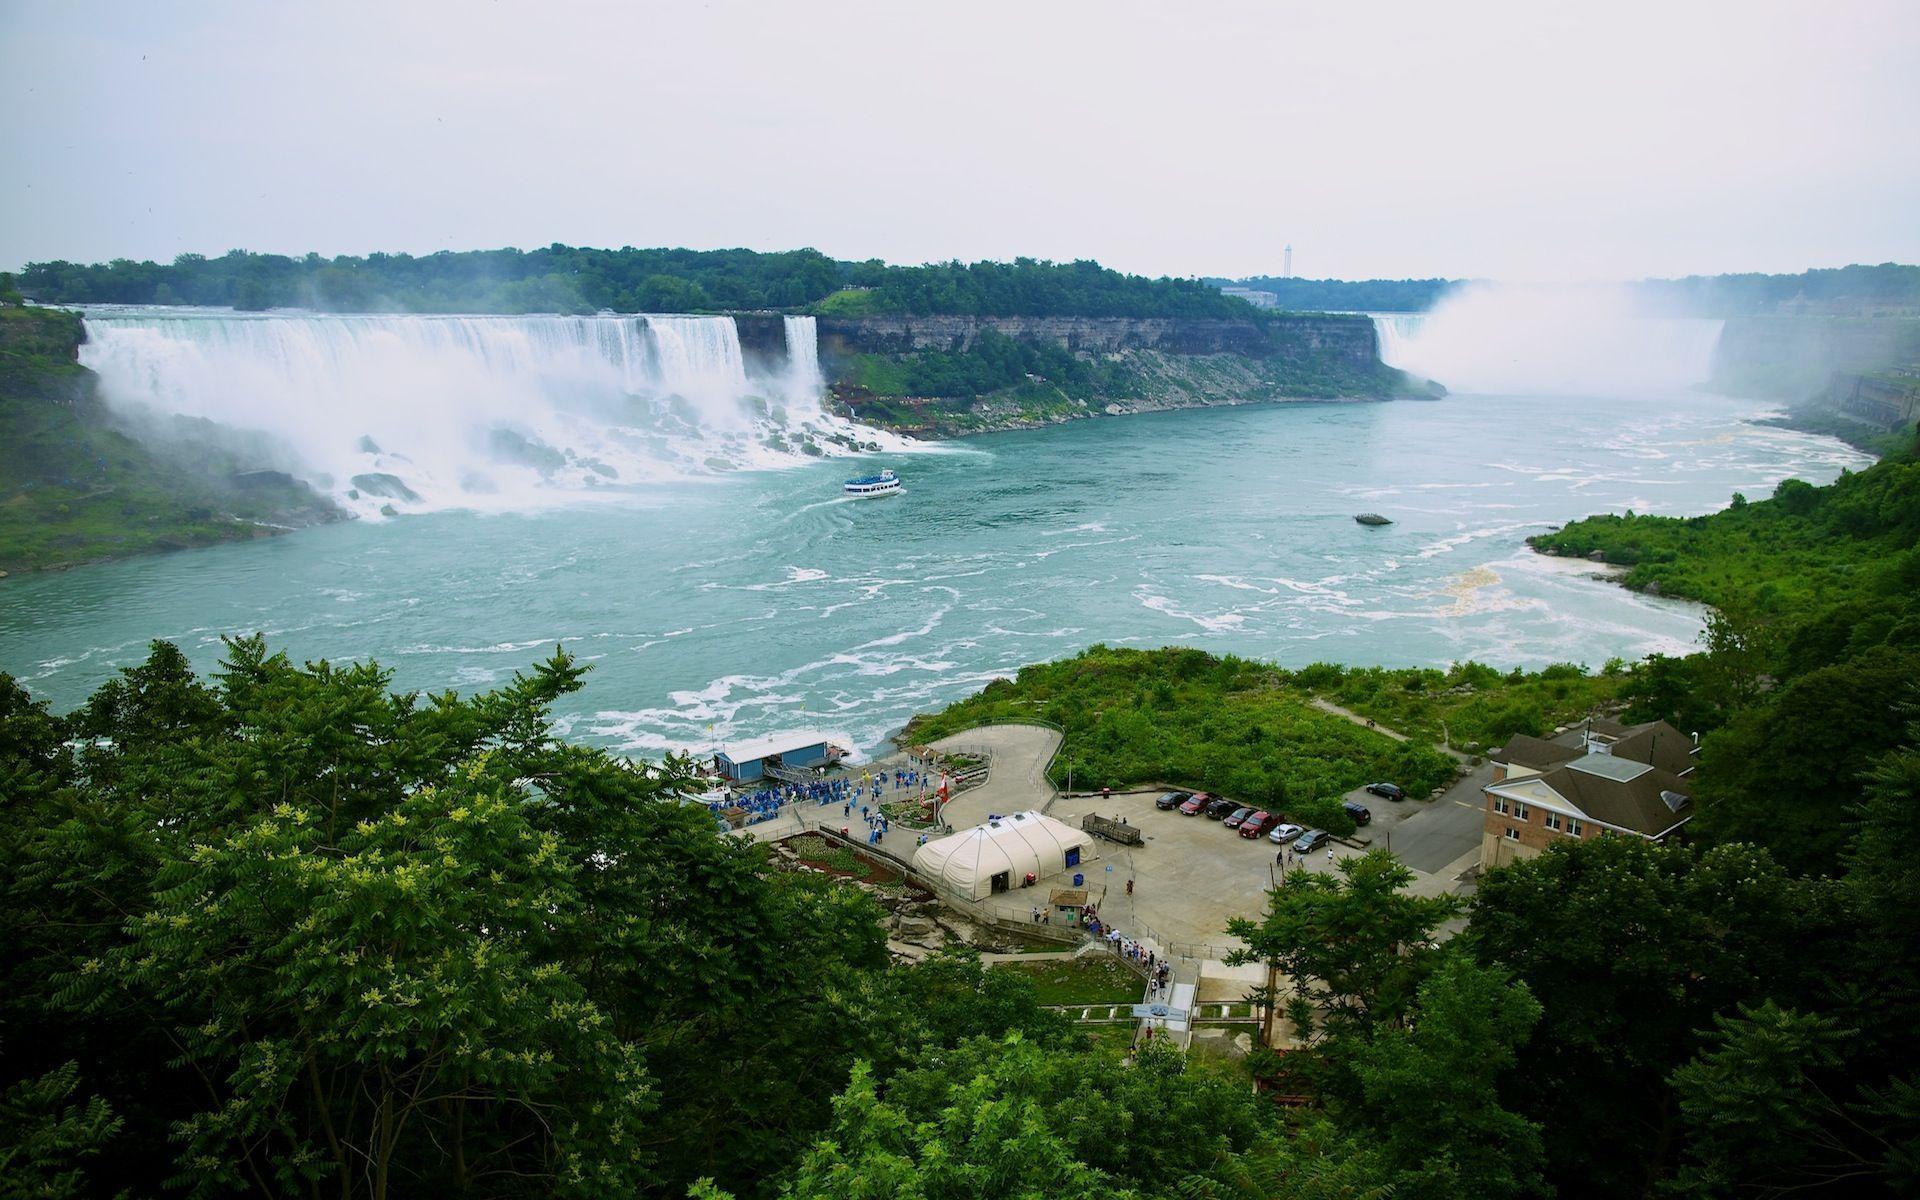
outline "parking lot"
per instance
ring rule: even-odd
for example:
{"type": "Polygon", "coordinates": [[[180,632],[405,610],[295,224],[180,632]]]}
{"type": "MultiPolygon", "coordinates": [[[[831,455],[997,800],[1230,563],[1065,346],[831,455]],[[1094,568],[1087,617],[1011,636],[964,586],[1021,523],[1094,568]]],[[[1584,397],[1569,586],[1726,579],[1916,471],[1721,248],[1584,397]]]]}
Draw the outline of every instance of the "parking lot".
{"type": "MultiPolygon", "coordinates": [[[[1287,867],[1275,860],[1281,849],[1264,836],[1247,840],[1215,819],[1154,808],[1157,791],[1098,797],[1064,797],[1054,803],[1050,814],[1076,827],[1087,813],[1122,819],[1142,832],[1143,844],[1136,848],[1101,842],[1098,858],[1085,869],[1091,898],[1106,919],[1125,932],[1148,932],[1162,940],[1204,942],[1227,948],[1224,926],[1230,917],[1258,918],[1264,911],[1266,894],[1287,867]],[[1125,894],[1128,877],[1135,881],[1133,896],[1125,894]]],[[[1442,795],[1428,801],[1389,801],[1357,791],[1349,796],[1367,805],[1375,819],[1358,833],[1374,847],[1387,848],[1414,870],[1433,877],[1477,849],[1482,827],[1478,789],[1490,770],[1483,766],[1442,795]]],[[[1290,869],[1324,872],[1332,866],[1323,847],[1290,869]]],[[[1331,843],[1334,863],[1363,851],[1344,845],[1331,843]]],[[[1452,878],[1435,878],[1423,890],[1451,890],[1452,878]]]]}

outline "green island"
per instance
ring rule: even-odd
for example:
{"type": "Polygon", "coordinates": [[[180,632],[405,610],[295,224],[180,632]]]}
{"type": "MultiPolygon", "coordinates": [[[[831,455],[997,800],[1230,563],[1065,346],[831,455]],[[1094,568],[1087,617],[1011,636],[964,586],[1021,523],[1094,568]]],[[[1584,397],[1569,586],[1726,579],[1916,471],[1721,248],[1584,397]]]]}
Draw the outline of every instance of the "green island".
{"type": "Polygon", "coordinates": [[[333,505],[285,473],[250,469],[252,462],[209,441],[205,431],[179,424],[169,430],[134,430],[115,418],[98,395],[95,377],[74,361],[83,335],[79,316],[68,311],[23,306],[0,278],[0,466],[0,571],[13,572],[68,566],[102,559],[246,539],[337,518],[333,505]],[[168,454],[168,434],[180,449],[168,454]]]}
{"type": "Polygon", "coordinates": [[[0,798],[12,834],[0,849],[0,1028],[6,1040],[0,1138],[24,1195],[147,1194],[163,1173],[192,1194],[771,1196],[1282,1197],[1736,1196],[1791,1179],[1802,1196],[1903,1195],[1920,1176],[1920,946],[1911,921],[1920,900],[1920,621],[1915,620],[1920,464],[1910,448],[1824,488],[1796,484],[1706,518],[1592,517],[1541,539],[1542,550],[1599,556],[1719,609],[1699,654],[1585,671],[1279,669],[1190,651],[1093,651],[1030,669],[918,724],[916,736],[1004,720],[1051,720],[1068,730],[1059,769],[1119,783],[1232,770],[1209,756],[1235,744],[1303,796],[1383,766],[1448,765],[1430,744],[1394,744],[1314,701],[1466,744],[1620,705],[1701,729],[1700,821],[1685,840],[1571,839],[1486,874],[1470,898],[1415,890],[1411,871],[1383,849],[1285,878],[1259,918],[1233,920],[1237,961],[1273,965],[1295,988],[1250,997],[1291,1022],[1295,1045],[1231,1062],[1082,1029],[1046,1001],[1123,992],[1077,967],[988,967],[964,948],[893,960],[877,892],[786,865],[680,800],[689,763],[637,764],[557,737],[548,712],[584,675],[564,653],[474,696],[397,694],[375,664],[297,664],[246,638],[204,679],[166,643],[64,716],[0,675],[0,798]]]}

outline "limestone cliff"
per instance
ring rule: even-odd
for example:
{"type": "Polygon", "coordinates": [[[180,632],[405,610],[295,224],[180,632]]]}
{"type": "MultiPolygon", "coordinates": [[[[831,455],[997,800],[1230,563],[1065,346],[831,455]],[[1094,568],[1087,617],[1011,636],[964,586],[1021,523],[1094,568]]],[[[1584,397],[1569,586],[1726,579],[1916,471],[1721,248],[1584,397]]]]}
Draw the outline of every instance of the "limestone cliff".
{"type": "Polygon", "coordinates": [[[1835,373],[1868,375],[1898,367],[1920,365],[1920,319],[1909,317],[1874,317],[1778,315],[1727,319],[1715,353],[1713,386],[1727,392],[1805,402],[1828,389],[1835,373]]]}
{"type": "Polygon", "coordinates": [[[945,436],[1054,423],[1085,416],[1285,400],[1366,400],[1437,397],[1441,391],[1381,364],[1372,321],[1359,316],[1292,314],[1244,319],[906,316],[821,317],[818,322],[821,359],[835,403],[858,419],[925,436],[945,436]]]}

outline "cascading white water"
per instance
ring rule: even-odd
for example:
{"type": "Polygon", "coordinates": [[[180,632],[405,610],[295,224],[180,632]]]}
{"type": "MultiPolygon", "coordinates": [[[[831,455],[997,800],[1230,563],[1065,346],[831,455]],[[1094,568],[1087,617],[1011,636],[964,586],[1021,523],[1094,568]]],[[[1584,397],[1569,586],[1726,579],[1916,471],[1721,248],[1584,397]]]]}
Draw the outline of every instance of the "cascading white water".
{"type": "Polygon", "coordinates": [[[786,387],[790,400],[802,406],[809,406],[816,412],[819,408],[819,398],[824,388],[824,378],[819,364],[817,326],[814,316],[790,316],[784,317],[784,335],[787,354],[786,387]]]}
{"type": "Polygon", "coordinates": [[[680,316],[492,317],[241,315],[219,310],[89,310],[82,362],[99,374],[108,401],[135,418],[201,418],[231,429],[264,433],[280,448],[272,466],[294,471],[362,513],[451,506],[507,508],[552,501],[567,494],[743,467],[770,467],[890,438],[823,413],[811,318],[788,318],[789,366],[768,379],[750,375],[733,318],[680,316]]]}
{"type": "Polygon", "coordinates": [[[1389,365],[1438,382],[1455,391],[1486,394],[1625,395],[1663,394],[1687,390],[1709,380],[1722,324],[1719,320],[1642,316],[1626,288],[1607,286],[1471,285],[1449,293],[1427,314],[1376,314],[1374,321],[1381,358],[1389,365]]]}

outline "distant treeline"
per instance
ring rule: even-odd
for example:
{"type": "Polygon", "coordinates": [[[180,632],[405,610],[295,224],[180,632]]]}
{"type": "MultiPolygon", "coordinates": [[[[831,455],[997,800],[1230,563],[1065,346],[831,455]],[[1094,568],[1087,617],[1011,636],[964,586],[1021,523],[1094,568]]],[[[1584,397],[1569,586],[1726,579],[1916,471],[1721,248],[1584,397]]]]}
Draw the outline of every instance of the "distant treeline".
{"type": "Polygon", "coordinates": [[[1641,281],[1637,286],[1643,297],[1663,310],[1678,313],[1729,317],[1789,313],[1799,310],[1851,315],[1887,311],[1920,312],[1920,266],[1885,263],[1877,265],[1852,265],[1835,269],[1816,269],[1793,275],[1736,274],[1641,281]]]}
{"type": "Polygon", "coordinates": [[[209,304],[249,310],[297,306],[337,311],[480,312],[693,312],[752,309],[815,310],[843,315],[884,314],[1034,315],[1252,318],[1259,311],[1199,281],[1126,275],[1089,261],[1054,263],[1022,258],[1009,263],[949,263],[915,267],[837,260],[810,249],[776,253],[737,250],[635,249],[605,250],[554,245],[542,249],[328,257],[257,254],[236,250],[216,258],[184,253],[169,264],[118,259],[105,264],[31,263],[18,275],[22,291],[43,303],[209,304]]]}
{"type": "MultiPolygon", "coordinates": [[[[1272,292],[1287,311],[1425,311],[1460,280],[1435,279],[1342,281],[1253,276],[1237,280],[1153,278],[1116,272],[1091,261],[1059,263],[1030,259],[904,266],[833,259],[812,249],[788,251],[575,248],[556,243],[542,249],[323,257],[258,254],[236,249],[218,257],[184,253],[168,264],[120,259],[91,265],[58,261],[28,264],[17,279],[23,293],[43,303],[207,304],[253,310],[292,306],[337,311],[468,312],[698,312],[769,309],[850,316],[897,314],[923,315],[1250,318],[1262,311],[1217,290],[1226,285],[1272,292]]],[[[1798,275],[1730,275],[1642,281],[1634,286],[1661,311],[1723,317],[1801,311],[1848,313],[1920,310],[1920,267],[1884,264],[1809,271],[1798,275]]]]}
{"type": "Polygon", "coordinates": [[[1310,279],[1287,277],[1253,276],[1237,280],[1211,279],[1205,281],[1216,286],[1235,286],[1273,293],[1278,298],[1278,308],[1295,311],[1344,312],[1419,312],[1430,308],[1443,293],[1460,282],[1445,279],[1364,280],[1310,279]]]}
{"type": "MultiPolygon", "coordinates": [[[[1631,286],[1654,311],[1674,315],[1736,317],[1805,311],[1843,315],[1920,311],[1920,267],[1889,263],[1814,270],[1792,275],[1741,274],[1641,280],[1631,286]]],[[[1274,293],[1281,309],[1304,311],[1416,312],[1431,308],[1446,291],[1469,281],[1436,279],[1342,281],[1253,276],[1236,280],[1208,279],[1215,286],[1238,286],[1274,293]]]]}

